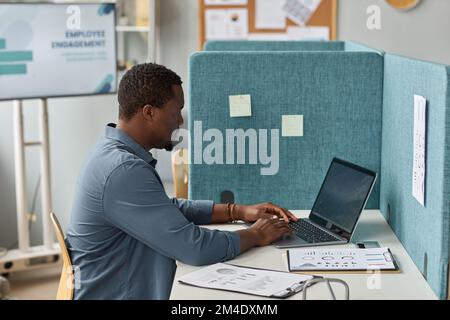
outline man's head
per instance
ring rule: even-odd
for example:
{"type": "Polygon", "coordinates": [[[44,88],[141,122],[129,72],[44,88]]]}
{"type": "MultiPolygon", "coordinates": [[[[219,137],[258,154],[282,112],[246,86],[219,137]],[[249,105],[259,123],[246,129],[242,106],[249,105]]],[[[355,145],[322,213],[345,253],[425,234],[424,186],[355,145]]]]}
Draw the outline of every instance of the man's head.
{"type": "Polygon", "coordinates": [[[150,145],[155,148],[164,148],[170,151],[173,147],[171,140],[172,133],[183,124],[183,119],[181,115],[181,110],[184,105],[184,94],[181,86],[182,82],[180,78],[177,74],[163,66],[151,63],[136,65],[125,74],[120,82],[118,94],[119,106],[119,118],[122,123],[132,123],[133,129],[142,138],[147,139],[146,144],[150,145]]]}

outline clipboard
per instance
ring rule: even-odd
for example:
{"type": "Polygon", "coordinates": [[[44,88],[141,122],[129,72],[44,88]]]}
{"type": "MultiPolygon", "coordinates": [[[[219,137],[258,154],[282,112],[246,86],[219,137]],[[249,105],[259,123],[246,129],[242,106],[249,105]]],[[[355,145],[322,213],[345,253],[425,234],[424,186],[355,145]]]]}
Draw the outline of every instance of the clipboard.
{"type": "MultiPolygon", "coordinates": [[[[294,295],[302,291],[307,281],[311,279],[321,279],[324,277],[312,275],[309,275],[310,277],[304,281],[294,283],[278,292],[268,295],[259,294],[255,293],[251,293],[244,291],[213,287],[205,285],[194,284],[193,281],[186,281],[181,279],[200,271],[204,270],[208,267],[205,267],[205,268],[198,270],[187,275],[181,277],[178,281],[179,283],[196,287],[224,291],[232,292],[265,297],[272,298],[285,299],[294,295]]],[[[279,271],[267,269],[251,267],[246,267],[225,263],[219,263],[209,267],[219,265],[230,266],[244,270],[254,270],[263,271],[268,273],[272,273],[289,274],[289,272],[279,271]]]]}
{"type": "MultiPolygon", "coordinates": [[[[380,270],[382,269],[370,269],[368,268],[364,269],[342,270],[334,270],[330,268],[328,269],[315,269],[311,270],[301,269],[291,269],[291,260],[289,250],[286,252],[288,268],[289,272],[299,274],[358,274],[368,274],[372,273],[391,274],[400,274],[401,271],[397,262],[394,256],[389,248],[387,249],[391,257],[394,268],[392,269],[380,270]]],[[[366,249],[352,249],[355,250],[368,250],[366,249]]],[[[334,249],[329,249],[332,250],[334,249]]]]}

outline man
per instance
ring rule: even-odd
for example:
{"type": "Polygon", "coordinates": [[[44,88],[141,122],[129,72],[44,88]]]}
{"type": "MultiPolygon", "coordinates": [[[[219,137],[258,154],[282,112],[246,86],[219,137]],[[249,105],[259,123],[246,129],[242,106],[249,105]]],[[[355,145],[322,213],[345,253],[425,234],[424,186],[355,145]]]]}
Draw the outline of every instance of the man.
{"type": "Polygon", "coordinates": [[[215,204],[211,201],[191,201],[168,198],[155,167],[156,161],[148,151],[153,148],[171,150],[173,146],[171,142],[172,133],[183,124],[181,112],[184,105],[184,98],[181,79],[173,72],[162,66],[154,64],[144,64],[136,66],[126,73],[120,83],[118,92],[119,108],[119,125],[110,124],[85,164],[78,183],[67,236],[67,241],[75,271],[75,299],[169,299],[176,267],[176,260],[193,265],[206,265],[228,260],[253,247],[267,245],[284,235],[290,233],[287,223],[290,219],[297,220],[291,213],[270,203],[251,206],[215,204]],[[256,223],[250,228],[236,232],[229,232],[205,229],[198,226],[204,224],[223,223],[231,220],[241,220],[256,223]]]}

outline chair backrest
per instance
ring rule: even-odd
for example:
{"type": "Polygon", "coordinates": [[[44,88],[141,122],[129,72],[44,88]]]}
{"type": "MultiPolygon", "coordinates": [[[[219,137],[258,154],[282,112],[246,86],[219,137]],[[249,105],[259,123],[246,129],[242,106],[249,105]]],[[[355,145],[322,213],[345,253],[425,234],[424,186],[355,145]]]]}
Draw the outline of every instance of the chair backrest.
{"type": "Polygon", "coordinates": [[[64,240],[64,234],[61,227],[59,222],[55,214],[51,211],[50,215],[57,238],[60,247],[63,260],[63,269],[62,269],[56,300],[73,300],[74,290],[74,277],[72,264],[70,256],[64,240]]]}
{"type": "Polygon", "coordinates": [[[188,199],[188,149],[180,149],[175,152],[173,152],[172,157],[172,169],[174,188],[175,198],[181,198],[188,199]]]}

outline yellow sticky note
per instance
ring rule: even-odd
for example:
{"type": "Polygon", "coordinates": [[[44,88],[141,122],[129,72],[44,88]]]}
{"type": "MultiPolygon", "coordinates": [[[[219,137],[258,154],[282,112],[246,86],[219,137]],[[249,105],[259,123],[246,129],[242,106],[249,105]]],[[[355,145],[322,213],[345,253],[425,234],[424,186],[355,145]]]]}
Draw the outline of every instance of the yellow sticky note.
{"type": "Polygon", "coordinates": [[[282,136],[285,137],[302,137],[304,133],[303,130],[303,115],[283,115],[282,118],[282,136]]]}
{"type": "Polygon", "coordinates": [[[234,96],[229,96],[230,113],[230,117],[249,117],[252,115],[251,111],[251,96],[249,95],[236,95],[234,96]]]}

